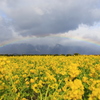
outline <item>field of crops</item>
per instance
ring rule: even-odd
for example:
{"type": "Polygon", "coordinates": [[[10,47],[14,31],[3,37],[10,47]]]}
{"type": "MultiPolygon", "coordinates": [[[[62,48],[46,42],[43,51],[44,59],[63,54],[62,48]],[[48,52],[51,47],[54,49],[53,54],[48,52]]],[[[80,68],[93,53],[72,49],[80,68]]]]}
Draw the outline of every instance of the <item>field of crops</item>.
{"type": "Polygon", "coordinates": [[[94,56],[92,55],[88,56],[84,55],[81,55],[77,56],[7,56],[0,56],[0,100],[100,100],[100,56],[94,56]]]}

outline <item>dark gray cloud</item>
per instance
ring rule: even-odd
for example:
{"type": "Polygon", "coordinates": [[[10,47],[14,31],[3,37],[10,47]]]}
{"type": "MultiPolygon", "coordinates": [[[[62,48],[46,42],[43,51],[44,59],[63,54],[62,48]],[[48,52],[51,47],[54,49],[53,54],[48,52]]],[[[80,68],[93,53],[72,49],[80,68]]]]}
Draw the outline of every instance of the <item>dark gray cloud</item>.
{"type": "Polygon", "coordinates": [[[43,35],[56,34],[70,31],[71,30],[75,30],[80,24],[84,24],[93,25],[93,23],[99,21],[100,19],[100,9],[99,4],[100,4],[99,0],[83,0],[85,1],[77,0],[41,0],[43,1],[37,0],[15,0],[17,1],[11,0],[6,0],[2,1],[2,0],[0,2],[0,8],[6,13],[8,17],[12,19],[12,21],[11,23],[13,27],[13,30],[20,35],[25,36],[29,36],[34,35],[39,36],[43,35]]]}
{"type": "Polygon", "coordinates": [[[11,30],[10,31],[9,26],[7,22],[7,20],[5,23],[5,19],[3,19],[0,15],[0,43],[4,41],[6,41],[13,38],[13,36],[11,30]]]}

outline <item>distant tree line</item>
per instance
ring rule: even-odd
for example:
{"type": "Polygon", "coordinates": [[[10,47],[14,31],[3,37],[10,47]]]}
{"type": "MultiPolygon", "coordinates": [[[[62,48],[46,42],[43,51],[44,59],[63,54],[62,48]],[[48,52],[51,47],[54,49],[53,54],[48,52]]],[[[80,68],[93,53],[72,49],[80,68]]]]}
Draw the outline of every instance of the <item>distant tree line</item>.
{"type": "MultiPolygon", "coordinates": [[[[75,54],[0,54],[0,56],[78,56],[82,54],[77,53],[73,53],[75,54]]],[[[98,56],[99,55],[100,57],[100,54],[94,56],[98,56]]]]}
{"type": "Polygon", "coordinates": [[[76,56],[81,55],[79,53],[76,53],[72,54],[0,54],[0,56],[76,56]]]}

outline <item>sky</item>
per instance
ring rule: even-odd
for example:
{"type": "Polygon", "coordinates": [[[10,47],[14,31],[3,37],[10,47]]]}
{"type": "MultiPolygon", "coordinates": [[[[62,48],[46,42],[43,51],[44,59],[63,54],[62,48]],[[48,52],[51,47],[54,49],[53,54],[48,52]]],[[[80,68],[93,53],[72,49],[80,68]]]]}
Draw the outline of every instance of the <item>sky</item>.
{"type": "Polygon", "coordinates": [[[68,45],[74,44],[72,45],[82,45],[81,42],[83,42],[86,44],[85,45],[89,42],[96,44],[99,44],[100,47],[100,0],[0,0],[0,45],[3,45],[13,43],[29,43],[34,45],[41,44],[53,45],[57,44],[68,45]]]}

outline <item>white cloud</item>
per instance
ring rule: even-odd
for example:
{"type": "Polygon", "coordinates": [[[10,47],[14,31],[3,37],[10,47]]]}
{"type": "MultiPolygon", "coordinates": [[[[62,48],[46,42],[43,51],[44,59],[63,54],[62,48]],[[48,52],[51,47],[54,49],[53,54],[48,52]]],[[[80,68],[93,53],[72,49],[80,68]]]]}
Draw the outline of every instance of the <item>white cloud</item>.
{"type": "Polygon", "coordinates": [[[85,25],[83,24],[79,25],[79,27],[75,30],[74,30],[61,34],[60,35],[64,37],[68,37],[73,38],[77,40],[77,39],[82,40],[89,39],[87,40],[93,41],[91,40],[95,41],[100,42],[100,23],[96,23],[92,26],[85,25]]]}
{"type": "Polygon", "coordinates": [[[35,7],[35,10],[37,14],[42,15],[44,14],[43,10],[38,7],[35,7]]]}

